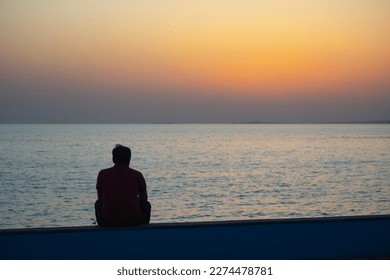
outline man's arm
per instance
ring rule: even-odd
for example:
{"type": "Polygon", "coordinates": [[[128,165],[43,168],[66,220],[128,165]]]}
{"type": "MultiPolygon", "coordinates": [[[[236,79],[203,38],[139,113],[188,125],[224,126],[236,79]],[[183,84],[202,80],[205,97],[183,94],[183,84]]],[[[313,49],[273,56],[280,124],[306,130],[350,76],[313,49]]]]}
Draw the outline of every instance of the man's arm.
{"type": "Polygon", "coordinates": [[[148,201],[147,188],[145,180],[142,174],[143,173],[140,173],[139,180],[139,201],[142,202],[146,202],[148,201]]]}
{"type": "Polygon", "coordinates": [[[101,173],[100,171],[97,178],[97,182],[96,186],[98,199],[101,200],[102,196],[102,190],[103,192],[102,185],[102,178],[101,173]]]}

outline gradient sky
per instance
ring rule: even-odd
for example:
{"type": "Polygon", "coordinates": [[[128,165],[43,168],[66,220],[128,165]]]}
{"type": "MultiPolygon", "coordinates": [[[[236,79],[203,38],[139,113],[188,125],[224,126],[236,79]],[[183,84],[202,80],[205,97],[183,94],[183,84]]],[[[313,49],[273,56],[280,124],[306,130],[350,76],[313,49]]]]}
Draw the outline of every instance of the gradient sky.
{"type": "Polygon", "coordinates": [[[322,122],[390,119],[390,1],[386,0],[236,0],[187,0],[141,1],[123,0],[109,1],[97,0],[59,1],[1,0],[0,8],[0,123],[134,123],[157,122],[236,122],[255,121],[288,122],[322,122]]]}

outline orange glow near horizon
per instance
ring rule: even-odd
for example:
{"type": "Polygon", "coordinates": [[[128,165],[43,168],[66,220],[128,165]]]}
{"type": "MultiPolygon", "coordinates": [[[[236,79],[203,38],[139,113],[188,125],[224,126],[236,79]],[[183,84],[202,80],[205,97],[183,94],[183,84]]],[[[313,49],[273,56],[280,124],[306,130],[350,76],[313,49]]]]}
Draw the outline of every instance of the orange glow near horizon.
{"type": "Polygon", "coordinates": [[[2,5],[0,34],[4,43],[0,47],[3,68],[12,69],[20,76],[41,73],[43,78],[51,74],[54,79],[72,81],[76,83],[103,86],[109,88],[128,89],[137,88],[194,89],[234,93],[244,95],[282,95],[291,92],[331,92],[344,86],[350,91],[359,90],[363,85],[378,84],[388,87],[390,72],[390,16],[390,2],[382,0],[364,1],[254,1],[168,1],[141,3],[134,1],[90,1],[58,3],[39,1],[5,1],[2,5]]]}

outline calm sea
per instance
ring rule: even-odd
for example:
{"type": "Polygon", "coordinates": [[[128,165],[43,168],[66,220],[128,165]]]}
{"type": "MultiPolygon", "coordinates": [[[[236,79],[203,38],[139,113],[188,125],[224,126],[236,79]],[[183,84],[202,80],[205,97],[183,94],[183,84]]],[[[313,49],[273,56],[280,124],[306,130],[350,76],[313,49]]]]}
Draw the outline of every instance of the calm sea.
{"type": "Polygon", "coordinates": [[[150,125],[0,125],[0,228],[48,227],[61,226],[92,225],[94,218],[93,204],[96,199],[96,176],[100,169],[112,166],[111,151],[116,143],[130,146],[133,152],[131,166],[143,173],[147,181],[150,200],[153,206],[151,223],[275,218],[379,214],[390,214],[390,125],[343,125],[292,125],[247,124],[205,125],[150,125]]]}

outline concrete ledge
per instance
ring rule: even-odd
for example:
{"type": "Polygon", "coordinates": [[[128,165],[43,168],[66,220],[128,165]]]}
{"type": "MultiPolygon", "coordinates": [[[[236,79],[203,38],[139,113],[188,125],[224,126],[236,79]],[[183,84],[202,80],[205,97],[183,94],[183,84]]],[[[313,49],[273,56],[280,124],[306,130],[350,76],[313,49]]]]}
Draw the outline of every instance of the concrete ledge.
{"type": "Polygon", "coordinates": [[[215,221],[193,222],[163,223],[153,223],[146,225],[127,227],[110,227],[88,226],[55,227],[22,228],[10,229],[0,229],[0,234],[4,233],[8,234],[45,232],[49,233],[60,232],[72,232],[76,231],[80,232],[87,231],[101,231],[124,230],[157,229],[168,228],[172,229],[177,228],[211,227],[220,227],[250,226],[262,224],[277,224],[316,223],[339,222],[364,221],[385,220],[390,219],[390,214],[386,215],[372,215],[350,216],[324,217],[291,218],[258,219],[242,220],[215,221]]]}
{"type": "Polygon", "coordinates": [[[377,215],[375,216],[360,216],[313,218],[252,220],[233,221],[183,223],[160,223],[134,227],[118,227],[112,228],[90,226],[82,227],[41,228],[23,229],[8,229],[0,231],[0,259],[58,259],[62,260],[71,259],[140,259],[144,260],[175,259],[299,259],[388,259],[390,255],[390,215],[377,215]]]}

